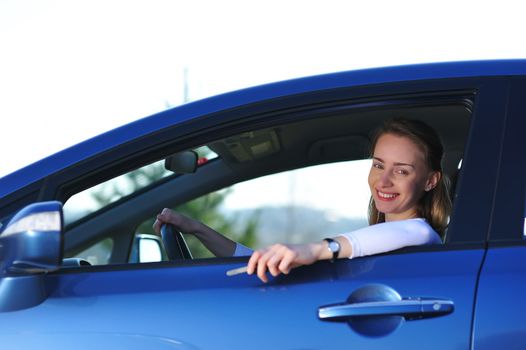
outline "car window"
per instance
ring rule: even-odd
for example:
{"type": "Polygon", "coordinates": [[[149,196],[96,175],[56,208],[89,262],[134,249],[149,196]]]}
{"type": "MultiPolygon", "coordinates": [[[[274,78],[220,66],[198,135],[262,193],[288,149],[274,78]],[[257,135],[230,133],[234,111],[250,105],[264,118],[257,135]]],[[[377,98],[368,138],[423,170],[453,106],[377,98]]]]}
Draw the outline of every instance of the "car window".
{"type": "MultiPolygon", "coordinates": [[[[379,109],[363,118],[343,113],[324,118],[314,118],[269,126],[251,131],[245,131],[209,141],[207,146],[213,156],[205,155],[205,159],[218,158],[192,172],[180,174],[168,170],[164,160],[142,167],[73,196],[65,204],[66,233],[65,256],[87,259],[86,250],[107,237],[114,239],[110,258],[96,260],[96,264],[114,264],[165,259],[168,255],[152,228],[156,215],[164,208],[170,208],[205,224],[235,241],[255,249],[279,242],[292,243],[311,242],[366,226],[370,194],[367,178],[371,164],[369,157],[371,133],[381,121],[390,116],[390,112],[379,109]],[[146,249],[148,257],[142,261],[146,249]]],[[[440,122],[429,123],[438,129],[447,148],[443,166],[445,172],[453,181],[453,194],[470,119],[470,110],[463,104],[442,107],[426,106],[407,110],[410,117],[423,115],[434,121],[433,116],[441,116],[440,122]]],[[[184,238],[194,258],[208,258],[214,256],[192,234],[185,234],[184,238]]],[[[174,148],[184,154],[185,149],[174,148]]],[[[162,154],[167,160],[171,154],[162,154]]]]}
{"type": "MultiPolygon", "coordinates": [[[[259,248],[276,242],[301,243],[318,240],[324,237],[353,230],[367,225],[367,212],[370,195],[367,181],[371,160],[358,160],[320,165],[274,174],[243,182],[198,198],[173,208],[178,212],[200,221],[238,242],[252,248],[259,248]]],[[[213,256],[193,235],[184,235],[194,258],[204,258],[213,256]]],[[[149,233],[152,221],[148,220],[139,227],[149,233]]]]}
{"type": "Polygon", "coordinates": [[[153,182],[172,174],[164,168],[162,160],[145,166],[135,171],[119,176],[78,193],[71,197],[64,205],[64,220],[66,225],[70,224],[85,217],[86,216],[101,209],[110,204],[115,202],[141,188],[145,187],[153,182]]]}
{"type": "Polygon", "coordinates": [[[104,238],[86,249],[73,256],[75,258],[79,258],[88,261],[92,265],[103,265],[108,264],[110,259],[112,250],[114,245],[114,242],[112,238],[104,238]]]}
{"type": "MultiPolygon", "coordinates": [[[[66,225],[70,224],[85,217],[90,214],[102,209],[107,206],[153,183],[174,174],[165,168],[165,160],[161,160],[147,165],[135,170],[104,182],[76,194],[67,200],[63,207],[64,215],[64,221],[66,225]]],[[[198,165],[202,165],[208,161],[217,157],[215,153],[207,147],[203,146],[193,150],[199,155],[198,165]]]]}

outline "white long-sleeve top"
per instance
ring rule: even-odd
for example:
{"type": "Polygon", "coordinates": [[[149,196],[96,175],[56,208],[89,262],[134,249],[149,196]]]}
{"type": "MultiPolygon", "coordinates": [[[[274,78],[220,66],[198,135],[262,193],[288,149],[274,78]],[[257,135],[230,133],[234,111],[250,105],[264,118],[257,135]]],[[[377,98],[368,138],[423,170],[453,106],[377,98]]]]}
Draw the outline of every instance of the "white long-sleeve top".
{"type": "MultiPolygon", "coordinates": [[[[352,248],[352,255],[348,258],[354,258],[383,253],[399,249],[404,247],[431,244],[442,244],[441,239],[437,232],[422,218],[416,218],[404,220],[394,221],[372,225],[350,232],[339,235],[345,237],[349,242],[352,248]]],[[[251,255],[253,250],[241,244],[236,243],[236,248],[233,256],[244,256],[251,255]]]]}
{"type": "Polygon", "coordinates": [[[352,248],[352,252],[349,258],[353,258],[383,253],[399,249],[404,247],[431,244],[438,244],[442,243],[441,239],[437,232],[422,218],[411,219],[387,222],[368,226],[351,232],[341,234],[340,236],[345,237],[349,242],[352,248]]]}

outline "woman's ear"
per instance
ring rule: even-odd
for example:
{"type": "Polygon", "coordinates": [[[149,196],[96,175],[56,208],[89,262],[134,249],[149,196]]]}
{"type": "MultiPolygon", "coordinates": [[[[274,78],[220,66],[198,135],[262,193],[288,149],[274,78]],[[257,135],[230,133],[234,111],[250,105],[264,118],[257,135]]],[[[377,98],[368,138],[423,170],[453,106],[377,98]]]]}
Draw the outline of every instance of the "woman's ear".
{"type": "Polygon", "coordinates": [[[426,182],[425,189],[426,192],[430,191],[436,187],[441,178],[441,173],[438,171],[435,171],[431,172],[426,182]]]}

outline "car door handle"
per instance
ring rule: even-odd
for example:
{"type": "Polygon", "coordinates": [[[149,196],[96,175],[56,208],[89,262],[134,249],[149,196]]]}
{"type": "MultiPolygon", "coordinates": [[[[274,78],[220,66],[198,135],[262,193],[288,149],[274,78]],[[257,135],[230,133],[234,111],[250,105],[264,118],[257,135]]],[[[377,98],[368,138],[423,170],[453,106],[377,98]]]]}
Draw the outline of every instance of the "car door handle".
{"type": "Polygon", "coordinates": [[[349,318],[355,317],[378,316],[401,316],[407,319],[415,319],[440,316],[451,313],[454,309],[454,304],[451,300],[420,298],[409,298],[396,301],[378,301],[353,303],[335,304],[323,306],[318,309],[318,317],[323,320],[332,321],[348,321],[349,318]]]}

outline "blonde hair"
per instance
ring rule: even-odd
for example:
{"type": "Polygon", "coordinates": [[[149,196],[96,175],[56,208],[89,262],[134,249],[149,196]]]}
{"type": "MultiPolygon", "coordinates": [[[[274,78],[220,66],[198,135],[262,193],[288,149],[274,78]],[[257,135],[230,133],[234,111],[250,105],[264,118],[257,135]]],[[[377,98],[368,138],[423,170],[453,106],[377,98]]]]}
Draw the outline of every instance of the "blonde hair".
{"type": "MultiPolygon", "coordinates": [[[[399,119],[392,119],[384,122],[382,126],[376,130],[372,141],[371,154],[371,158],[374,153],[375,147],[378,140],[383,134],[393,134],[399,136],[408,138],[418,146],[422,151],[426,160],[427,165],[430,170],[439,172],[440,178],[436,186],[432,189],[424,194],[417,205],[417,216],[424,218],[442,237],[447,227],[452,206],[449,194],[449,181],[442,170],[443,147],[440,139],[436,131],[426,123],[417,120],[399,119]]],[[[385,214],[378,211],[375,205],[372,196],[369,203],[369,224],[376,224],[381,222],[385,222],[385,214]]]]}

